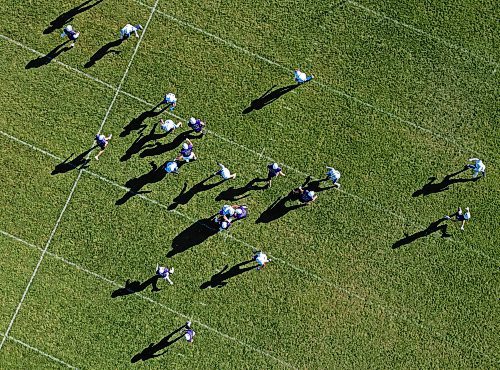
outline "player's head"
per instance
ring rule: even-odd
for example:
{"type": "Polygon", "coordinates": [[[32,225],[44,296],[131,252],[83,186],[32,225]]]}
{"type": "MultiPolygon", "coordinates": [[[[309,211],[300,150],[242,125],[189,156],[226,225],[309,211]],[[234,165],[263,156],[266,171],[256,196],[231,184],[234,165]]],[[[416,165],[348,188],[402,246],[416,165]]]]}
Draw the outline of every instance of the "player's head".
{"type": "Polygon", "coordinates": [[[68,25],[64,28],[68,31],[72,31],[73,29],[74,28],[70,25],[68,25]]]}
{"type": "Polygon", "coordinates": [[[272,166],[273,169],[276,170],[279,168],[277,163],[273,163],[272,166]]]}
{"type": "Polygon", "coordinates": [[[313,191],[309,191],[309,195],[312,199],[315,195],[315,192],[313,191]]]}
{"type": "Polygon", "coordinates": [[[229,223],[225,221],[221,223],[221,229],[225,230],[229,227],[229,223]]]}
{"type": "Polygon", "coordinates": [[[182,147],[183,147],[183,149],[187,150],[189,147],[187,143],[184,143],[182,147]]]}
{"type": "Polygon", "coordinates": [[[235,213],[238,215],[242,215],[243,214],[243,210],[241,208],[237,208],[239,209],[236,209],[235,213]]]}
{"type": "Polygon", "coordinates": [[[193,125],[196,123],[196,119],[193,117],[192,116],[189,120],[190,124],[194,124],[193,125]]]}

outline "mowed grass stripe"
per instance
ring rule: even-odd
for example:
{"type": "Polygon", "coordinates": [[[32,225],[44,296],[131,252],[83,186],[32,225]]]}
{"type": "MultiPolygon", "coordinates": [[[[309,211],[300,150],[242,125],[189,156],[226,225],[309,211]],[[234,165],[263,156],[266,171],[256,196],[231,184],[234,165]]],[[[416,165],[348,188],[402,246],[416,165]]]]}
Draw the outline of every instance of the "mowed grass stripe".
{"type": "MultiPolygon", "coordinates": [[[[421,132],[432,136],[453,146],[459,151],[470,152],[480,156],[485,157],[480,150],[464,150],[465,145],[457,140],[447,133],[441,133],[434,128],[425,127],[416,123],[412,120],[404,117],[387,109],[382,108],[345,91],[340,90],[327,83],[321,82],[321,80],[315,79],[310,82],[319,86],[326,90],[331,92],[340,97],[356,102],[356,103],[374,110],[379,113],[386,115],[421,132]]],[[[227,40],[216,35],[188,22],[183,21],[164,12],[159,9],[158,13],[184,27],[187,27],[196,32],[200,33],[221,43],[227,46],[266,63],[279,68],[290,73],[293,72],[293,69],[282,64],[269,59],[247,49],[237,45],[231,41],[227,40]]],[[[137,0],[132,0],[143,5],[149,9],[150,6],[137,0]]],[[[473,147],[477,148],[478,146],[470,143],[473,147]]],[[[490,156],[493,154],[487,154],[490,156]]]]}
{"type": "MultiPolygon", "coordinates": [[[[371,300],[367,302],[370,306],[373,304],[379,309],[386,311],[394,318],[398,320],[401,319],[407,321],[413,325],[415,325],[413,319],[408,318],[405,314],[393,312],[393,308],[388,309],[382,305],[376,302],[372,303],[371,300]]],[[[428,327],[419,324],[416,326],[426,330],[430,335],[434,336],[436,335],[433,330],[428,327]]],[[[347,291],[341,288],[339,290],[344,292],[351,296],[357,297],[357,298],[365,300],[365,299],[354,293],[347,291]]],[[[454,341],[454,345],[458,345],[460,347],[469,349],[474,351],[474,348],[464,347],[462,343],[454,341]]],[[[299,267],[298,270],[300,272],[306,272],[310,277],[311,275],[310,270],[301,270],[299,267]]],[[[146,200],[150,200],[146,197],[142,196],[140,197],[146,200]]],[[[243,243],[250,247],[252,246],[247,243],[243,243]]],[[[87,170],[83,171],[92,174],[92,173],[87,170]]],[[[121,187],[121,186],[115,183],[114,185],[121,187]]],[[[438,338],[442,338],[438,335],[437,336],[438,338]]],[[[97,176],[101,179],[103,177],[97,176]]],[[[157,204],[159,202],[154,202],[157,204]]],[[[314,273],[312,276],[314,277],[314,273]]],[[[324,280],[321,281],[325,282],[324,280]]]]}
{"type": "MultiPolygon", "coordinates": [[[[230,336],[218,330],[203,323],[189,315],[184,314],[174,310],[167,306],[141,293],[135,293],[134,295],[142,299],[161,307],[186,320],[192,320],[195,326],[204,328],[226,339],[236,343],[244,347],[267,357],[289,368],[296,368],[285,361],[274,356],[270,353],[254,347],[236,338],[230,336]]],[[[123,288],[124,286],[100,274],[94,272],[65,259],[50,251],[46,251],[46,254],[59,261],[76,269],[117,288],[123,288]]],[[[38,247],[4,231],[0,229],[0,233],[6,237],[11,238],[31,248],[35,248],[43,252],[45,250],[40,247],[38,247]]]]}

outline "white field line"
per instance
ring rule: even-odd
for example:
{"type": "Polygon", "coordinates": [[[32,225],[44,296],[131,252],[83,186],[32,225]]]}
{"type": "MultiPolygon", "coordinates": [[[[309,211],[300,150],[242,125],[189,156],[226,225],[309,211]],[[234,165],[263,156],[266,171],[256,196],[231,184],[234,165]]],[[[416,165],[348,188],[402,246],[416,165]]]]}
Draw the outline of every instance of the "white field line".
{"type": "MultiPolygon", "coordinates": [[[[172,309],[164,304],[154,300],[151,298],[140,293],[134,293],[133,295],[137,296],[149,302],[159,306],[178,316],[196,323],[197,325],[215,333],[220,336],[226,339],[237,343],[242,346],[251,350],[257,352],[270,358],[290,368],[296,368],[289,363],[274,356],[269,352],[259,349],[245,343],[238,339],[221,332],[195,319],[193,319],[191,315],[187,315],[172,309]]],[[[90,275],[111,285],[118,288],[124,288],[124,286],[104,276],[89,270],[51,252],[47,250],[46,254],[62,262],[90,275]]],[[[42,250],[41,248],[2,230],[0,230],[0,234],[13,239],[25,245],[35,249],[42,250]]]]}
{"type": "MultiPolygon", "coordinates": [[[[51,233],[43,251],[27,285],[24,292],[5,333],[0,344],[0,352],[7,338],[24,301],[35,277],[59,225],[65,211],[73,195],[82,174],[82,170],[80,170],[77,177],[74,182],[69,195],[51,233]]],[[[139,40],[132,55],[114,96],[102,121],[98,132],[101,131],[106,121],[120,91],[121,87],[127,76],[131,65],[136,54],[141,41],[143,38],[158,4],[159,0],[157,0],[152,10],[139,40]]],[[[90,153],[87,156],[88,159],[90,153]]]]}
{"type": "Polygon", "coordinates": [[[77,369],[77,368],[71,365],[70,365],[63,361],[41,350],[17,339],[10,336],[8,337],[3,333],[0,332],[0,336],[1,336],[16,343],[25,347],[42,355],[52,360],[68,367],[69,368],[78,370],[77,369]]]}
{"type": "MultiPolygon", "coordinates": [[[[379,108],[365,101],[344,92],[336,89],[329,85],[318,82],[315,78],[309,82],[314,83],[334,93],[339,96],[352,100],[361,105],[363,105],[397,120],[402,123],[406,124],[413,128],[445,141],[454,146],[463,153],[466,145],[458,143],[458,142],[448,137],[448,135],[438,133],[399,116],[382,108],[379,108]]],[[[170,20],[214,39],[232,48],[250,56],[254,57],[267,63],[278,67],[288,72],[293,72],[293,70],[277,62],[271,60],[256,53],[250,51],[218,36],[187,22],[183,21],[160,10],[156,11],[170,20]]],[[[473,153],[478,156],[485,158],[484,155],[476,151],[468,150],[467,153],[473,153]]],[[[138,0],[132,0],[145,7],[150,8],[152,7],[138,0]]]]}
{"type": "Polygon", "coordinates": [[[100,127],[97,133],[100,133],[113,107],[117,97],[121,90],[123,84],[125,80],[128,75],[130,68],[135,57],[149,25],[156,10],[159,0],[157,0],[152,8],[148,19],[133,52],[125,71],[113,97],[112,101],[103,119],[100,127]]]}
{"type": "Polygon", "coordinates": [[[445,39],[438,36],[433,35],[423,30],[411,25],[390,17],[383,13],[369,8],[355,1],[351,0],[346,0],[346,2],[356,7],[374,15],[379,18],[382,18],[395,24],[411,30],[417,33],[434,40],[448,47],[470,55],[486,63],[495,67],[499,67],[499,63],[495,61],[490,58],[479,55],[461,46],[455,44],[445,39]]]}
{"type": "MultiPolygon", "coordinates": [[[[263,354],[291,368],[295,368],[290,364],[275,357],[268,352],[253,347],[235,338],[221,332],[197,320],[192,318],[192,315],[187,315],[176,311],[167,306],[148,297],[140,293],[135,293],[136,296],[161,307],[178,316],[196,323],[200,326],[221,336],[227,339],[235,342],[249,349],[263,354]]],[[[448,338],[434,331],[420,322],[413,321],[404,314],[399,314],[390,310],[390,309],[377,303],[368,301],[357,295],[345,290],[348,295],[358,298],[370,305],[372,304],[383,311],[387,314],[392,317],[401,319],[426,331],[433,337],[443,341],[451,343],[467,350],[472,351],[489,358],[495,359],[474,348],[464,345],[460,342],[456,341],[448,341],[448,338]]],[[[51,252],[47,251],[48,255],[62,262],[90,275],[111,285],[122,289],[124,286],[95,272],[89,270],[51,252]]],[[[11,234],[0,229],[0,234],[13,239],[31,248],[42,250],[42,248],[38,247],[11,234]]],[[[207,305],[200,302],[201,305],[207,305]]]]}
{"type": "MultiPolygon", "coordinates": [[[[216,132],[207,129],[207,132],[221,140],[238,147],[268,161],[282,163],[282,162],[267,156],[263,156],[254,150],[221,135],[216,132]]],[[[395,217],[401,220],[405,220],[404,217],[392,211],[382,207],[375,203],[365,200],[365,199],[343,190],[337,190],[364,203],[390,214],[395,217]]],[[[117,88],[92,76],[86,74],[78,70],[68,66],[61,62],[57,63],[68,68],[67,69],[80,73],[86,77],[90,78],[94,81],[103,85],[113,90],[117,91],[117,88]]],[[[136,96],[124,91],[119,92],[150,107],[155,107],[156,105],[136,96]]],[[[0,37],[36,54],[43,55],[37,51],[0,34],[0,37]]],[[[429,130],[419,126],[409,121],[405,120],[395,115],[393,117],[417,128],[424,130],[432,135],[439,135],[429,130]]],[[[372,105],[364,102],[342,92],[335,90],[338,93],[348,98],[356,99],[360,104],[364,104],[376,110],[381,110],[372,105]]],[[[308,174],[283,163],[283,167],[294,172],[305,176],[309,176],[308,174]]],[[[179,120],[188,121],[186,119],[168,111],[167,113],[179,120]]],[[[473,153],[480,157],[486,158],[482,154],[474,151],[468,151],[469,154],[473,153]]],[[[311,80],[322,86],[329,87],[314,80],[311,80]]],[[[458,147],[463,151],[462,147],[457,143],[453,144],[458,147]]],[[[390,112],[382,111],[384,113],[392,115],[390,112]]],[[[443,139],[449,141],[446,137],[443,139]]]]}
{"type": "Polygon", "coordinates": [[[17,306],[15,311],[11,319],[7,329],[0,343],[0,351],[2,348],[4,343],[7,338],[15,320],[18,314],[30,288],[40,266],[43,260],[48,248],[59,225],[63,215],[71,199],[76,188],[76,186],[81,176],[81,171],[80,171],[72,187],[69,195],[61,211],[54,227],[44,248],[36,266],[26,287],[20,301],[17,306]]]}

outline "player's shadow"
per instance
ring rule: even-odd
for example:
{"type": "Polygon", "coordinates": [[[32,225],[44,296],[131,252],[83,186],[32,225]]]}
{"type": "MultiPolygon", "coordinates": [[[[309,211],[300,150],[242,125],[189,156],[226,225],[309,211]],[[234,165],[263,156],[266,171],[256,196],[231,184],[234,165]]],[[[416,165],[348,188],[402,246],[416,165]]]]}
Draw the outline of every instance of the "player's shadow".
{"type": "Polygon", "coordinates": [[[312,180],[311,176],[307,176],[302,186],[301,187],[305,190],[313,191],[317,193],[323,191],[332,189],[338,187],[335,185],[328,186],[324,187],[320,187],[322,183],[328,181],[329,179],[328,177],[321,179],[310,181],[312,180]]]}
{"type": "Polygon", "coordinates": [[[159,357],[167,352],[167,348],[182,338],[183,338],[183,329],[187,326],[183,325],[172,332],[163,338],[157,343],[150,343],[148,347],[144,348],[143,350],[132,357],[131,362],[135,363],[141,360],[144,361],[148,360],[152,358],[159,357]]]}
{"type": "Polygon", "coordinates": [[[70,160],[71,157],[73,157],[74,153],[69,156],[62,162],[56,165],[54,169],[51,173],[53,175],[64,173],[68,172],[74,169],[82,169],[87,168],[90,161],[90,159],[86,158],[91,151],[97,147],[96,145],[82,153],[70,160]]]}
{"type": "Polygon", "coordinates": [[[102,2],[104,0],[98,0],[94,2],[94,0],[87,0],[79,5],[61,14],[56,18],[50,22],[50,24],[43,32],[43,34],[49,34],[58,29],[62,29],[64,25],[65,25],[73,20],[75,16],[88,10],[102,2]]]}
{"type": "Polygon", "coordinates": [[[232,278],[242,274],[255,268],[255,266],[251,266],[243,267],[255,261],[253,259],[236,264],[228,269],[228,265],[226,265],[218,272],[211,277],[211,279],[201,284],[200,289],[213,288],[221,288],[228,284],[228,280],[232,278]]]}
{"type": "Polygon", "coordinates": [[[449,190],[450,186],[456,183],[462,183],[474,181],[478,178],[453,178],[463,172],[467,171],[468,167],[465,167],[460,170],[454,173],[446,175],[441,182],[437,183],[433,183],[438,179],[435,177],[429,177],[429,182],[419,189],[412,194],[413,197],[417,197],[421,195],[426,196],[430,194],[437,193],[449,190]]]}
{"type": "Polygon", "coordinates": [[[123,41],[121,38],[114,41],[110,42],[103,46],[99,49],[91,56],[89,60],[84,66],[85,68],[89,68],[93,66],[100,60],[105,56],[112,53],[117,54],[118,54],[122,52],[119,50],[114,50],[111,48],[119,46],[123,41]]]}
{"type": "Polygon", "coordinates": [[[134,118],[124,127],[122,132],[120,133],[120,137],[125,137],[129,135],[133,131],[137,131],[141,132],[148,126],[143,122],[148,118],[157,117],[163,110],[157,111],[155,110],[162,104],[158,104],[158,105],[147,111],[143,112],[138,116],[134,118]]]}
{"type": "Polygon", "coordinates": [[[137,281],[130,281],[129,279],[125,282],[125,286],[116,290],[112,292],[111,297],[114,298],[127,295],[132,294],[143,291],[149,286],[152,287],[151,291],[155,292],[161,290],[157,286],[157,281],[158,283],[159,276],[155,274],[155,275],[148,279],[143,282],[137,281]]]}
{"type": "Polygon", "coordinates": [[[282,96],[300,86],[299,84],[295,84],[273,89],[278,85],[274,85],[260,97],[256,99],[251,102],[249,107],[245,108],[241,114],[246,114],[250,113],[255,110],[259,110],[272,103],[278,99],[282,96]]]}
{"type": "Polygon", "coordinates": [[[440,224],[447,219],[445,218],[441,218],[436,221],[432,222],[426,229],[422,230],[410,235],[411,234],[404,233],[405,237],[395,242],[392,246],[393,250],[409,244],[419,239],[430,235],[437,232],[440,232],[442,238],[446,238],[452,236],[447,233],[447,224],[440,224]]]}
{"type": "Polygon", "coordinates": [[[126,161],[130,159],[133,155],[139,153],[141,150],[151,146],[154,144],[147,144],[152,141],[155,142],[160,139],[166,136],[168,133],[164,133],[156,134],[155,131],[158,124],[159,123],[155,123],[147,135],[143,135],[143,132],[140,132],[139,135],[129,148],[127,149],[125,153],[120,159],[121,162],[126,161]]]}
{"type": "Polygon", "coordinates": [[[170,151],[174,150],[180,146],[186,139],[195,139],[201,137],[198,135],[195,136],[191,135],[192,131],[184,131],[177,135],[171,142],[165,143],[156,143],[152,146],[142,151],[139,156],[142,158],[152,156],[160,155],[170,151]]]}
{"type": "Polygon", "coordinates": [[[225,190],[220,192],[215,199],[217,201],[225,200],[230,201],[235,201],[243,199],[249,196],[251,191],[258,190],[264,190],[268,188],[267,184],[260,186],[254,184],[261,182],[267,182],[267,179],[259,178],[255,178],[248,182],[245,186],[237,188],[232,186],[225,190]]]}
{"type": "MultiPolygon", "coordinates": [[[[135,178],[129,180],[124,184],[130,190],[114,203],[117,205],[121,205],[127,202],[131,198],[136,195],[149,193],[152,191],[142,191],[141,189],[148,184],[156,183],[164,179],[167,174],[163,166],[157,166],[154,162],[150,162],[151,170],[147,173],[135,178]]],[[[179,163],[179,167],[183,164],[179,163]]]]}
{"type": "Polygon", "coordinates": [[[211,217],[197,221],[184,230],[172,239],[172,249],[167,253],[167,257],[172,257],[202,243],[212,236],[218,233],[218,229],[213,221],[214,214],[211,217]]]}
{"type": "Polygon", "coordinates": [[[256,221],[256,223],[268,223],[272,221],[276,220],[284,216],[291,211],[295,210],[302,207],[307,205],[304,203],[289,205],[286,203],[293,202],[299,200],[299,194],[290,191],[285,197],[279,199],[274,202],[265,210],[261,214],[256,221]]]}
{"type": "Polygon", "coordinates": [[[186,191],[187,187],[187,182],[185,182],[181,191],[179,195],[174,198],[172,203],[168,207],[169,210],[173,210],[180,204],[186,205],[195,195],[202,192],[207,191],[220,185],[226,181],[223,179],[219,181],[212,183],[205,183],[209,180],[216,176],[215,175],[211,175],[194,185],[190,189],[186,191]]]}
{"type": "Polygon", "coordinates": [[[60,44],[50,51],[50,52],[43,56],[41,56],[28,62],[25,67],[25,69],[27,69],[38,68],[48,64],[55,58],[61,54],[66,51],[71,50],[71,47],[64,47],[66,44],[70,42],[70,40],[66,40],[66,41],[60,44]]]}

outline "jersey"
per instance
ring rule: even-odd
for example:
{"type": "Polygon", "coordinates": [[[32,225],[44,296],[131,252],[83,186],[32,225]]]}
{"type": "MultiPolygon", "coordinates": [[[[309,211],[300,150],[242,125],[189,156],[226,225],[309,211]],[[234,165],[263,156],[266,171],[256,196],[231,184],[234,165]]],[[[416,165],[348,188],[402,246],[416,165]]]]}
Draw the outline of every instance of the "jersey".
{"type": "Polygon", "coordinates": [[[172,93],[169,93],[165,95],[164,101],[167,103],[171,104],[175,104],[177,100],[176,95],[172,93]]]}
{"type": "Polygon", "coordinates": [[[196,119],[195,123],[188,122],[188,126],[192,129],[197,133],[201,132],[203,128],[203,124],[201,120],[200,119],[196,119]]]}
{"type": "Polygon", "coordinates": [[[219,175],[220,174],[222,178],[226,180],[230,178],[231,175],[229,170],[228,169],[224,167],[224,168],[219,171],[219,175]]]}
{"type": "Polygon", "coordinates": [[[96,140],[97,144],[101,149],[105,149],[104,148],[107,144],[108,143],[104,135],[102,134],[98,134],[97,136],[96,134],[96,140]]]}
{"type": "Polygon", "coordinates": [[[177,128],[177,126],[172,120],[168,119],[169,120],[165,120],[160,126],[161,129],[167,132],[169,132],[177,128]]]}
{"type": "Polygon", "coordinates": [[[239,207],[235,212],[235,217],[237,220],[242,219],[246,217],[247,217],[248,211],[247,212],[247,207],[239,207]]]}
{"type": "Polygon", "coordinates": [[[330,170],[327,173],[328,178],[334,182],[338,180],[339,179],[341,175],[339,171],[338,171],[333,168],[327,168],[330,170]]]}
{"type": "Polygon", "coordinates": [[[300,196],[300,200],[303,202],[309,202],[313,200],[313,196],[311,194],[309,190],[305,190],[300,196]]]}
{"type": "Polygon", "coordinates": [[[176,162],[168,162],[165,166],[165,171],[168,173],[176,172],[178,170],[178,166],[176,162]]]}
{"type": "Polygon", "coordinates": [[[191,156],[193,149],[193,145],[189,143],[187,149],[181,149],[180,154],[185,158],[189,158],[191,156]]]}
{"type": "Polygon", "coordinates": [[[186,341],[191,342],[193,342],[195,334],[194,330],[191,329],[187,329],[185,333],[185,337],[186,341]]]}
{"type": "Polygon", "coordinates": [[[170,274],[170,270],[166,267],[159,267],[156,273],[164,279],[168,279],[170,274]]]}
{"type": "Polygon", "coordinates": [[[300,71],[301,70],[296,70],[295,73],[295,80],[298,82],[306,82],[307,78],[306,74],[305,73],[300,71]]]}
{"type": "Polygon", "coordinates": [[[226,216],[230,216],[230,217],[234,215],[235,213],[235,209],[229,205],[224,205],[220,211],[219,214],[226,216]]]}
{"type": "Polygon", "coordinates": [[[256,257],[255,259],[257,263],[261,266],[262,266],[269,261],[266,254],[261,252],[259,252],[256,257]]]}

